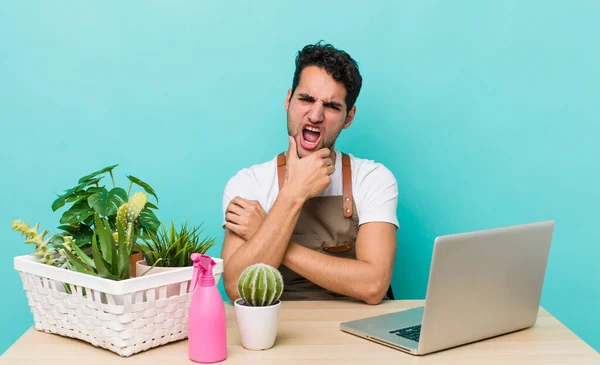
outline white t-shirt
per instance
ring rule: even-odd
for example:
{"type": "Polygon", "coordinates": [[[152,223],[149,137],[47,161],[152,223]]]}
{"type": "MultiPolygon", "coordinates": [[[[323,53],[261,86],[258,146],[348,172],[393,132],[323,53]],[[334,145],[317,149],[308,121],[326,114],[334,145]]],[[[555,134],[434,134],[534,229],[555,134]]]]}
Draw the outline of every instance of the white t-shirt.
{"type": "MultiPolygon", "coordinates": [[[[398,197],[398,189],[396,180],[391,171],[381,164],[370,160],[357,158],[349,154],[352,172],[352,189],[360,225],[369,222],[389,222],[399,227],[396,213],[398,197]]],[[[242,169],[229,179],[224,191],[223,202],[223,227],[225,223],[225,216],[227,207],[232,199],[237,196],[250,200],[257,200],[266,212],[269,212],[275,201],[279,191],[277,172],[277,157],[269,161],[242,169]]],[[[331,176],[332,182],[319,196],[328,196],[343,195],[342,171],[342,153],[336,149],[336,156],[335,171],[331,176]]]]}

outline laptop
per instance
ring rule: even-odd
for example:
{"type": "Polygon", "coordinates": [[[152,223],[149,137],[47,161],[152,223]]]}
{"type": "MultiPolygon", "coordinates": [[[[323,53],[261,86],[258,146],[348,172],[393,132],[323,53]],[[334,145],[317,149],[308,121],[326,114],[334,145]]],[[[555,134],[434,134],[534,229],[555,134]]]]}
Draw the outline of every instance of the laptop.
{"type": "Polygon", "coordinates": [[[422,307],[340,323],[340,330],[414,355],[422,355],[443,350],[527,328],[534,325],[537,317],[551,242],[554,230],[554,220],[437,237],[434,246],[425,303],[422,307]]]}

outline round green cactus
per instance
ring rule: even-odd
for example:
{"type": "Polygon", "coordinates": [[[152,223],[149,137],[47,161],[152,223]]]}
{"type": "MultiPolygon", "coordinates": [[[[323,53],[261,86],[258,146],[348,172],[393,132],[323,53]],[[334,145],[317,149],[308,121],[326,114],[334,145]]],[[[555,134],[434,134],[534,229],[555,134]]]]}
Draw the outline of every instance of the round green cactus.
{"type": "Polygon", "coordinates": [[[273,304],[280,298],[283,291],[283,279],[281,273],[275,268],[266,264],[259,263],[250,266],[243,271],[238,281],[238,292],[248,305],[253,306],[268,306],[273,304]]]}

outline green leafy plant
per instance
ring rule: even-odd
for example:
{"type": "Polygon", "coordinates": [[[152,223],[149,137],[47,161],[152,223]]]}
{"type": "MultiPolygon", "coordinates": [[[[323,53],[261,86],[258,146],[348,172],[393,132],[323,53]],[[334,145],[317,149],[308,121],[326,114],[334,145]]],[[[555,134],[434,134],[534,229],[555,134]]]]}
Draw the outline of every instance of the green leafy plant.
{"type": "Polygon", "coordinates": [[[83,273],[90,274],[113,280],[122,280],[130,278],[130,257],[137,240],[136,224],[147,202],[147,197],[144,193],[138,192],[133,195],[130,200],[119,207],[116,222],[116,233],[112,229],[109,220],[100,216],[96,211],[94,215],[94,228],[92,236],[92,257],[90,257],[76,245],[69,245],[66,250],[69,268],[83,273]]]}
{"type": "Polygon", "coordinates": [[[214,245],[216,238],[201,237],[202,233],[205,229],[201,225],[197,227],[191,226],[189,228],[187,223],[183,224],[179,230],[176,229],[174,224],[171,220],[168,230],[163,223],[156,233],[150,233],[150,237],[142,239],[137,245],[140,250],[144,255],[146,262],[149,266],[168,267],[177,267],[192,266],[191,253],[197,253],[204,254],[208,249],[214,245]]]}
{"type": "MultiPolygon", "coordinates": [[[[66,261],[66,254],[64,249],[53,247],[50,243],[50,238],[45,239],[45,236],[49,233],[48,229],[38,234],[39,224],[38,222],[32,229],[27,221],[14,220],[12,223],[12,229],[21,233],[26,237],[25,244],[35,244],[34,252],[32,255],[37,257],[39,262],[54,266],[62,267],[66,261]]],[[[71,242],[68,239],[66,245],[63,241],[63,246],[67,245],[71,242]]]]}
{"type": "MultiPolygon", "coordinates": [[[[96,223],[95,214],[105,219],[113,231],[117,229],[116,220],[118,209],[130,200],[133,185],[139,186],[147,193],[155,198],[158,205],[158,198],[153,188],[145,182],[131,175],[126,176],[130,183],[127,191],[120,187],[116,186],[114,178],[113,171],[118,165],[112,165],[89,174],[80,178],[77,185],[67,190],[52,203],[52,210],[56,211],[66,205],[71,204],[69,208],[62,214],[59,228],[62,232],[55,234],[50,241],[57,247],[61,247],[65,237],[71,236],[78,248],[85,251],[91,249],[92,241],[96,223]],[[112,188],[108,188],[100,183],[107,175],[111,178],[112,188]]],[[[142,211],[139,218],[136,222],[136,234],[142,237],[148,237],[150,233],[155,233],[161,224],[153,210],[159,209],[155,204],[147,202],[142,211]]]]}
{"type": "Polygon", "coordinates": [[[269,306],[277,302],[283,292],[284,285],[281,273],[275,268],[269,265],[263,263],[259,263],[250,266],[245,269],[240,276],[238,282],[238,292],[245,302],[246,305],[253,306],[269,306]]]}

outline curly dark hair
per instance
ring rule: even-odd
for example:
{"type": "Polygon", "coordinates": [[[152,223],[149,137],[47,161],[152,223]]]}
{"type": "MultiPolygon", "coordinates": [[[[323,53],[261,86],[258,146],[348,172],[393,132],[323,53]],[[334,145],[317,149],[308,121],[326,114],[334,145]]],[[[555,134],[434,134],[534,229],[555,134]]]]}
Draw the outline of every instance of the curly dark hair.
{"type": "Polygon", "coordinates": [[[347,92],[345,100],[348,111],[353,107],[360,92],[362,84],[362,79],[356,62],[349,54],[342,50],[338,50],[330,44],[323,44],[321,41],[313,45],[308,45],[298,52],[295,62],[296,68],[294,75],[291,94],[292,96],[300,80],[300,76],[303,69],[308,66],[313,65],[317,66],[323,69],[337,81],[343,83],[347,92]]]}

